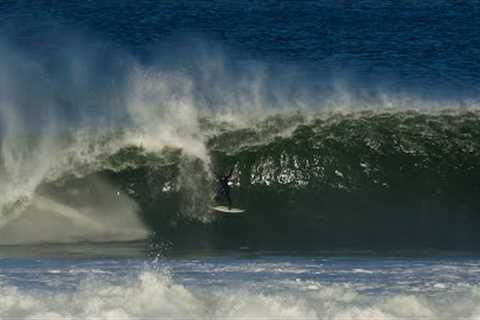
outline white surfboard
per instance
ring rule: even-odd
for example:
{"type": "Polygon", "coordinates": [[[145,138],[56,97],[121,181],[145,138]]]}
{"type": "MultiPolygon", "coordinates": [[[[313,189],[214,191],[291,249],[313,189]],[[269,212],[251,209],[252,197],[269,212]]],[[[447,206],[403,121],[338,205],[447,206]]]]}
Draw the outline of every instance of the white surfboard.
{"type": "Polygon", "coordinates": [[[216,212],[224,214],[238,214],[243,213],[247,210],[236,208],[230,208],[230,209],[226,206],[212,206],[209,208],[216,212]]]}

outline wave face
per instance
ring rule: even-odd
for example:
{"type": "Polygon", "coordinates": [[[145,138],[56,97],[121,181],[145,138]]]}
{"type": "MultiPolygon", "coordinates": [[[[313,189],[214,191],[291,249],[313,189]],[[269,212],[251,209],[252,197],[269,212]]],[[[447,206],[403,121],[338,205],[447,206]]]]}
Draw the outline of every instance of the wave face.
{"type": "Polygon", "coordinates": [[[478,140],[479,80],[478,47],[480,31],[472,4],[438,0],[435,4],[365,1],[352,3],[339,1],[295,1],[276,6],[264,1],[177,2],[165,3],[140,0],[119,6],[100,1],[38,2],[17,4],[10,1],[0,3],[0,244],[25,243],[141,240],[152,236],[182,247],[235,248],[412,247],[478,248],[478,140]],[[214,175],[234,169],[233,205],[249,210],[246,215],[228,218],[214,215],[208,210],[217,189],[214,175]]]}
{"type": "Polygon", "coordinates": [[[473,248],[480,240],[476,231],[479,224],[480,202],[478,196],[480,189],[480,112],[475,111],[446,111],[433,112],[403,111],[304,114],[290,113],[273,115],[248,126],[237,127],[231,123],[206,118],[200,119],[200,127],[209,156],[208,163],[173,146],[150,152],[142,146],[130,144],[109,153],[99,155],[93,166],[87,169],[69,171],[41,184],[38,194],[56,199],[69,206],[93,201],[86,195],[95,191],[96,181],[103,181],[112,186],[109,203],[124,195],[134,200],[144,221],[159,239],[172,241],[178,247],[202,246],[213,247],[303,248],[348,247],[400,247],[473,248]],[[234,167],[232,194],[234,205],[248,210],[248,214],[228,218],[213,215],[208,209],[216,189],[214,174],[225,172],[234,167]]]}

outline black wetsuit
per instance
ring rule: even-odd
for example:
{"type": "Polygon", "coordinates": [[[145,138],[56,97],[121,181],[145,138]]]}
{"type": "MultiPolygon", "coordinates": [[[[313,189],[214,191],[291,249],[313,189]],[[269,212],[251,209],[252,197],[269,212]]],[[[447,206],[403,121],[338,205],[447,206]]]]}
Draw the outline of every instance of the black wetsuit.
{"type": "Polygon", "coordinates": [[[233,167],[232,169],[228,175],[221,176],[217,176],[218,181],[220,185],[220,188],[217,194],[216,200],[217,199],[225,198],[228,203],[228,207],[230,211],[232,203],[232,202],[230,194],[230,190],[231,190],[229,183],[230,178],[233,172],[233,167]]]}

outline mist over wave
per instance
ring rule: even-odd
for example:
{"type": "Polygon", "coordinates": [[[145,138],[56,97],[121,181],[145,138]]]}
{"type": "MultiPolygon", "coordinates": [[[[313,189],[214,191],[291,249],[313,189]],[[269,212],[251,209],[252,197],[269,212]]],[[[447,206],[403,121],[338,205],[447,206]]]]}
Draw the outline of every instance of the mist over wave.
{"type": "Polygon", "coordinates": [[[412,232],[426,245],[439,243],[428,225],[433,221],[446,228],[453,218],[460,230],[444,240],[463,243],[478,239],[468,230],[477,223],[478,203],[475,199],[478,155],[478,102],[470,97],[458,98],[438,97],[383,89],[377,84],[359,88],[345,79],[334,79],[320,75],[314,78],[296,67],[253,62],[239,64],[229,59],[219,46],[207,41],[192,41],[190,47],[160,48],[157,59],[145,63],[127,54],[112,49],[86,45],[85,39],[66,40],[64,48],[46,58],[31,54],[3,41],[0,47],[0,129],[1,135],[0,206],[1,243],[59,242],[133,240],[148,237],[151,232],[186,245],[197,242],[204,246],[273,245],[304,243],[366,243],[380,239],[399,242],[412,232]],[[234,204],[248,208],[249,216],[234,221],[226,221],[207,211],[215,191],[214,174],[233,166],[235,170],[234,204]],[[379,212],[389,212],[406,229],[415,224],[419,230],[393,233],[379,212]],[[377,229],[364,215],[369,215],[383,227],[377,229]],[[361,226],[357,232],[351,232],[356,224],[361,226]],[[238,237],[238,230],[249,230],[238,237]]]}

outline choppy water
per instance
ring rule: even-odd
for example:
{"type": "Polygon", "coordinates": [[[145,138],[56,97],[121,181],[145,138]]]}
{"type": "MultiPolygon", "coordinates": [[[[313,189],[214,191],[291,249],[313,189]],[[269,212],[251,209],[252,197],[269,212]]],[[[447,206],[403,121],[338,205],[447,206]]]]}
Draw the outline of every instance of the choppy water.
{"type": "Polygon", "coordinates": [[[427,258],[409,257],[301,255],[238,254],[202,255],[197,252],[192,255],[155,259],[147,259],[140,257],[58,257],[26,258],[4,257],[0,259],[0,312],[3,319],[19,318],[38,319],[64,318],[128,319],[132,318],[205,319],[408,319],[416,318],[429,319],[477,319],[478,313],[480,264],[477,257],[431,257],[427,258]]]}

